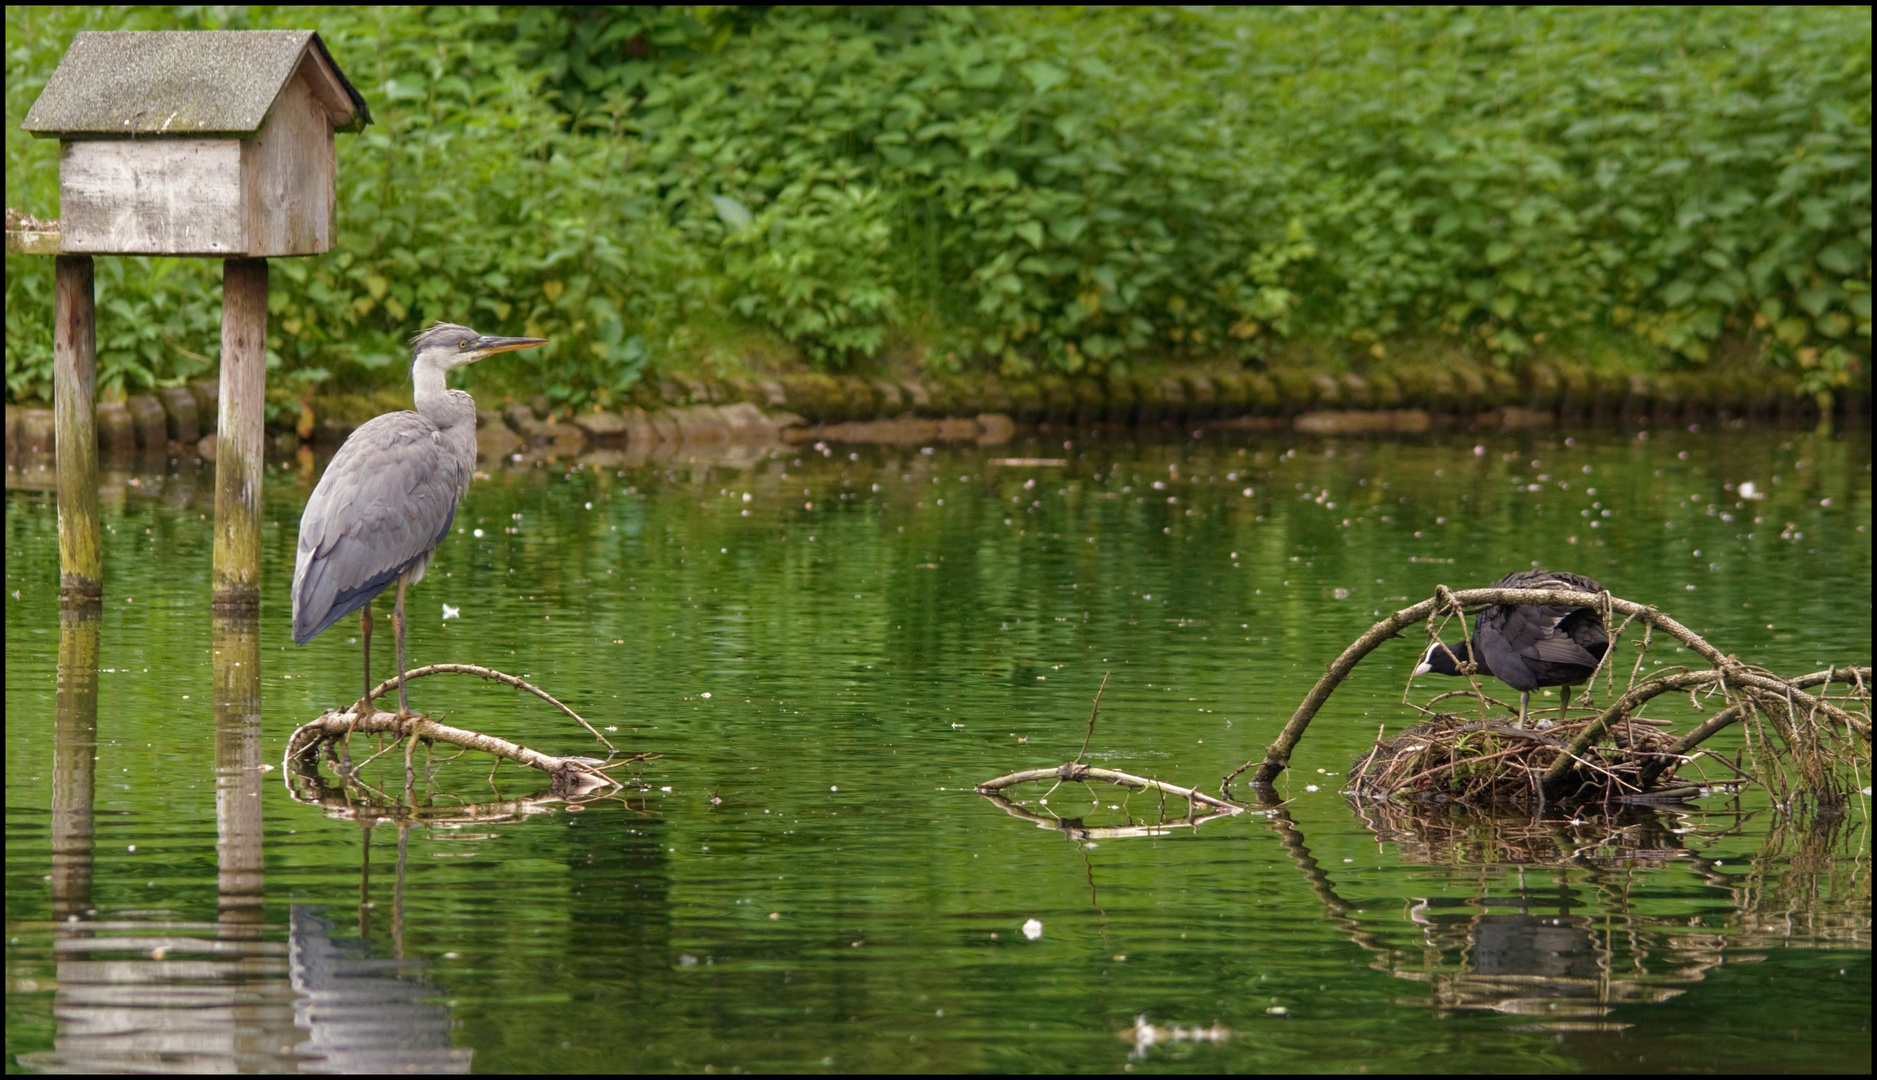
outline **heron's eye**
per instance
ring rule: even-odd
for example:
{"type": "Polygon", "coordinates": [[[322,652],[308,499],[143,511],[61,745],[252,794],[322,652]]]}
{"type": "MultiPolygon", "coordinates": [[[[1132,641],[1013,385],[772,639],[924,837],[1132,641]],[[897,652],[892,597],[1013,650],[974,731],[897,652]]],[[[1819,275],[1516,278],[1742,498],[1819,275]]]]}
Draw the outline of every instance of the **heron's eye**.
{"type": "Polygon", "coordinates": [[[467,339],[459,340],[459,350],[465,350],[469,347],[470,343],[467,339]]]}

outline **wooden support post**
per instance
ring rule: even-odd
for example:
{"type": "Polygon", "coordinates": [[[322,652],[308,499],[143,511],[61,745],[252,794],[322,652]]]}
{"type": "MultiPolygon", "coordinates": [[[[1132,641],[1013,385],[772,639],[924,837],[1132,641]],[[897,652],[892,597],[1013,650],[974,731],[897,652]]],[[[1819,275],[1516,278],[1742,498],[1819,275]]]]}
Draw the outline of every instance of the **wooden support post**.
{"type": "Polygon", "coordinates": [[[260,593],[260,519],[262,498],[264,394],[268,283],[268,265],[265,259],[231,258],[224,260],[222,342],[216,451],[216,488],[212,588],[212,603],[219,608],[258,609],[260,593]]]}
{"type": "Polygon", "coordinates": [[[101,539],[98,497],[98,452],[94,400],[96,362],[93,259],[86,255],[59,255],[55,262],[54,390],[61,599],[69,603],[98,603],[102,595],[101,539]]]}

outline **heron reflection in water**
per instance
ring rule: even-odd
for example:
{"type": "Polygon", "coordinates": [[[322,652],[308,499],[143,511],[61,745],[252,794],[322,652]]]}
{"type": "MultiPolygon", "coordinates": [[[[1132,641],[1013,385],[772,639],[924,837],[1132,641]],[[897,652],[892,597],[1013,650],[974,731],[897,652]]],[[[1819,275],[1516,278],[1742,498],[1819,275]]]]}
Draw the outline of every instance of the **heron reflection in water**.
{"type": "Polygon", "coordinates": [[[353,611],[361,612],[365,694],[356,707],[361,716],[371,710],[370,649],[372,600],[395,582],[397,593],[392,618],[398,668],[399,716],[410,714],[404,680],[406,624],[404,605],[406,587],[421,580],[434,551],[447,534],[477,461],[475,400],[466,392],[447,388],[446,373],[498,353],[544,345],[544,338],[486,336],[461,325],[439,322],[412,338],[412,374],[415,410],[383,414],[362,424],[340,447],[308,500],[301,520],[292,592],[293,634],[296,644],[304,644],[353,611]]]}

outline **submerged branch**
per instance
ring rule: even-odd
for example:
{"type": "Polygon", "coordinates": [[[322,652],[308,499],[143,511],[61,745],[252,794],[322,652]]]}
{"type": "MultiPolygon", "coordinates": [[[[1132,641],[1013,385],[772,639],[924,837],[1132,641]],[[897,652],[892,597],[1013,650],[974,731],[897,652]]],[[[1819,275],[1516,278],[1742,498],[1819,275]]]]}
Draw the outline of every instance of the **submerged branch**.
{"type": "Polygon", "coordinates": [[[1164,821],[1154,824],[1134,824],[1114,826],[1089,826],[1078,821],[1044,816],[1030,811],[995,791],[982,791],[983,797],[1011,816],[1034,824],[1039,828],[1062,833],[1072,841],[1148,838],[1170,835],[1177,829],[1198,827],[1209,822],[1230,817],[1240,812],[1240,808],[1214,809],[1204,813],[1196,813],[1189,806],[1189,817],[1164,821]]]}
{"type": "Polygon", "coordinates": [[[578,790],[602,786],[620,786],[603,771],[616,765],[592,758],[547,755],[504,739],[447,725],[419,716],[399,717],[395,713],[376,711],[364,716],[352,711],[330,710],[292,732],[286,752],[286,767],[291,770],[323,743],[341,740],[354,733],[383,734],[442,742],[504,758],[547,773],[559,787],[578,790]]]}
{"type": "Polygon", "coordinates": [[[1052,780],[1058,783],[1099,780],[1139,790],[1155,790],[1186,798],[1192,802],[1213,807],[1228,813],[1239,813],[1244,809],[1233,803],[1203,794],[1193,789],[1117,771],[1070,762],[1057,767],[1019,771],[979,784],[976,789],[980,794],[991,794],[1020,783],[1052,780]]]}

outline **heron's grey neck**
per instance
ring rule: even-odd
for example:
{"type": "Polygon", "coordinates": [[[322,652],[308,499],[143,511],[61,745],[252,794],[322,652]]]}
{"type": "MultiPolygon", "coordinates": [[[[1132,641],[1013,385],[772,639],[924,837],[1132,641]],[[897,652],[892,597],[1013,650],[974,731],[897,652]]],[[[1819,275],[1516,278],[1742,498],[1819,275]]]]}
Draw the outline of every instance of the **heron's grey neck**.
{"type": "Polygon", "coordinates": [[[413,364],[414,402],[417,412],[445,431],[465,423],[474,431],[475,407],[472,398],[465,392],[452,392],[447,388],[444,372],[440,366],[421,359],[413,364]]]}

